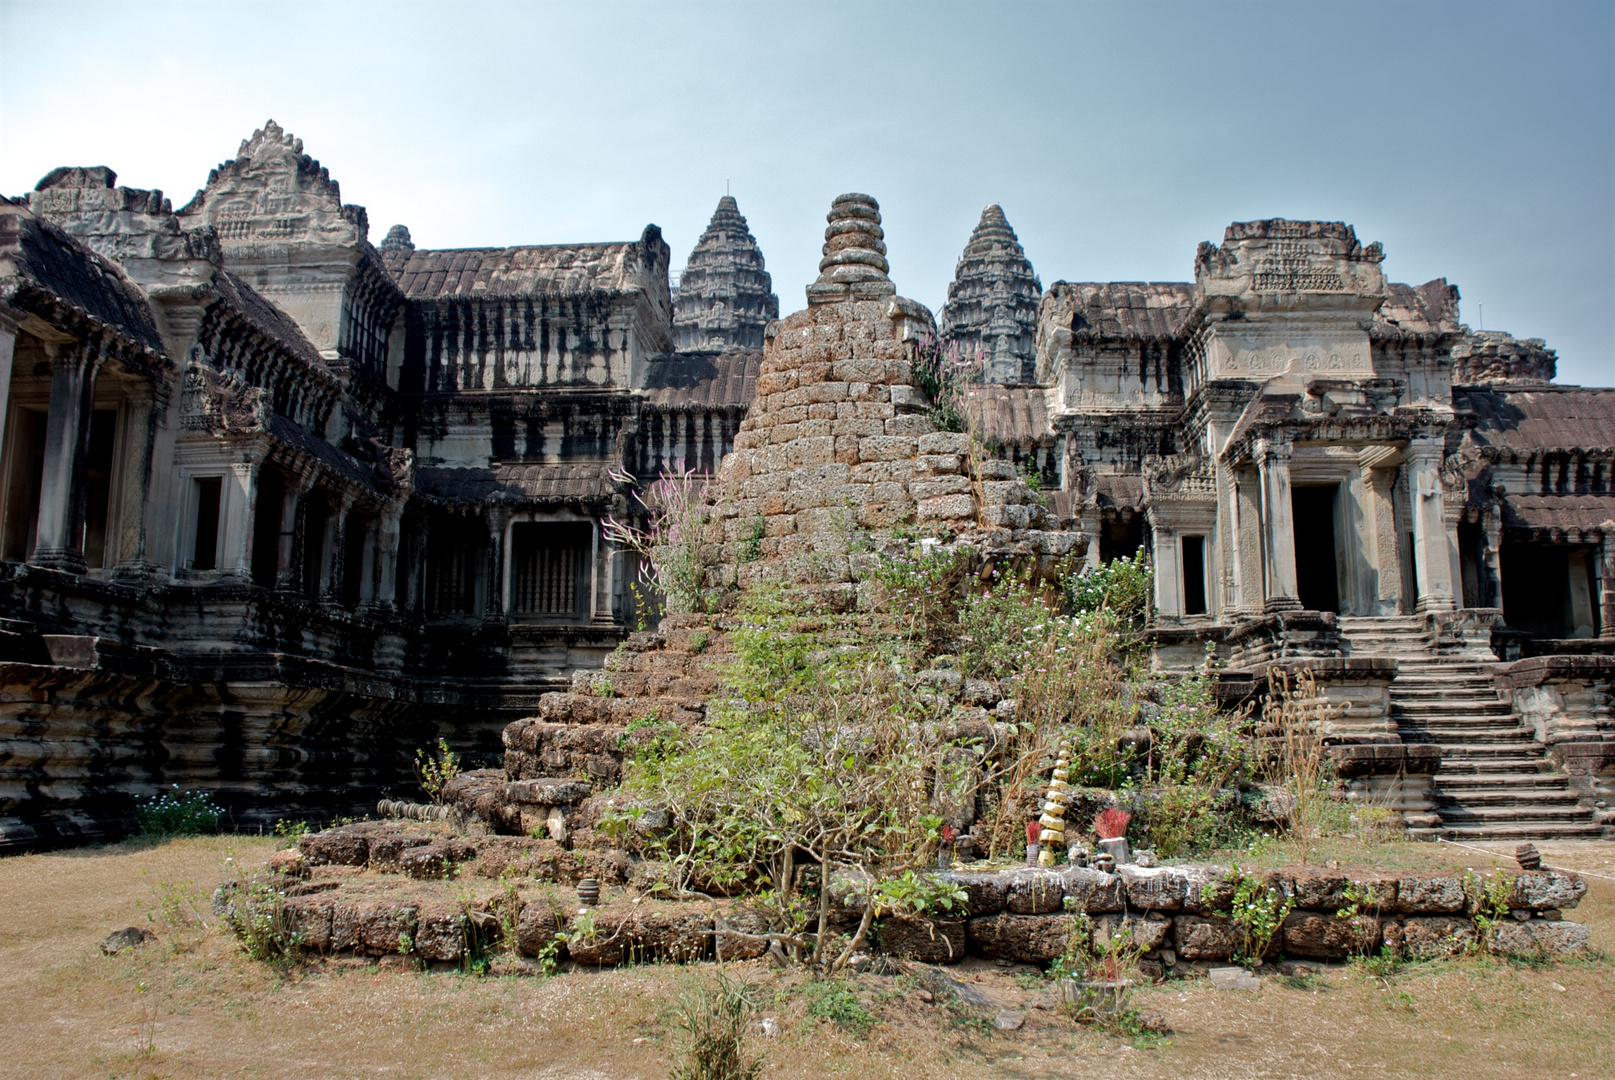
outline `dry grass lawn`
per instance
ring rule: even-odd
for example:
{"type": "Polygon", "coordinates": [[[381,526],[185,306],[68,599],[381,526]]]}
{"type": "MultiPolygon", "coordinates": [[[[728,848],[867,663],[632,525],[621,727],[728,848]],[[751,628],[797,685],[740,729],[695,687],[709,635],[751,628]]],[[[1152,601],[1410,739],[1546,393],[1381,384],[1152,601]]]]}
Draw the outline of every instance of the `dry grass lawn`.
{"type": "MultiPolygon", "coordinates": [[[[137,843],[0,860],[0,1075],[22,1077],[513,1077],[554,1080],[667,1076],[671,1049],[669,1017],[678,995],[710,977],[711,965],[572,972],[548,979],[413,972],[387,964],[330,963],[285,972],[250,962],[221,933],[176,929],[161,917],[160,898],[188,882],[201,897],[225,876],[224,857],[255,864],[272,848],[269,840],[206,837],[151,845],[137,843]],[[109,958],[97,946],[108,932],[131,924],[154,928],[159,942],[109,958]]],[[[808,1016],[799,977],[741,964],[783,1031],[767,1041],[768,1077],[1308,1077],[1375,1076],[1592,1078],[1615,1076],[1615,964],[1596,958],[1544,967],[1474,959],[1408,968],[1387,982],[1354,967],[1329,968],[1316,980],[1269,979],[1258,992],[1220,991],[1198,982],[1143,988],[1136,1003],[1163,1015],[1175,1032],[1150,1049],[1064,1021],[1032,974],[973,961],[953,973],[1007,1008],[1026,1008],[1029,1022],[1018,1032],[996,1033],[976,1014],[959,1015],[930,1002],[910,980],[864,976],[853,987],[878,1022],[863,1035],[808,1016]]],[[[1595,949],[1615,957],[1615,882],[1593,880],[1588,898],[1571,916],[1591,925],[1595,949]]],[[[1489,866],[1485,854],[1399,843],[1374,850],[1385,864],[1489,866]]],[[[1543,844],[1548,862],[1615,876],[1615,843],[1543,844]]],[[[1340,856],[1360,866],[1364,851],[1316,851],[1314,861],[1340,856]]]]}

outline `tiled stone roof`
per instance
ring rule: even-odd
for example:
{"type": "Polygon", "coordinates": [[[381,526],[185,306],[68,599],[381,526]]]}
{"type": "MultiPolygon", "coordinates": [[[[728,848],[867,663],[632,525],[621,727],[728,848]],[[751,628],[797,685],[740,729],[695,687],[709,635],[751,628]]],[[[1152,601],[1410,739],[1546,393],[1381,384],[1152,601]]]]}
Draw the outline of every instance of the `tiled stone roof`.
{"type": "Polygon", "coordinates": [[[73,311],[119,333],[136,344],[160,355],[165,348],[146,297],[116,266],[90,250],[53,223],[43,219],[17,203],[8,200],[0,206],[0,297],[19,298],[31,288],[48,295],[73,311]]]}
{"type": "Polygon", "coordinates": [[[1505,528],[1591,533],[1604,531],[1602,526],[1615,520],[1615,494],[1546,495],[1509,493],[1502,501],[1502,523],[1505,528]]]}
{"type": "Polygon", "coordinates": [[[213,285],[218,297],[256,329],[285,348],[312,367],[323,370],[326,366],[321,356],[293,319],[234,274],[222,269],[215,274],[213,285]]]}
{"type": "Polygon", "coordinates": [[[487,468],[418,468],[415,473],[416,490],[426,496],[448,502],[480,503],[544,504],[602,502],[612,498],[614,488],[608,476],[609,464],[597,463],[510,463],[487,468]]]}
{"type": "Polygon", "coordinates": [[[472,249],[418,250],[393,249],[382,253],[385,264],[409,300],[446,298],[470,299],[592,293],[619,294],[636,290],[642,270],[642,243],[617,242],[472,249]]]}
{"type": "Polygon", "coordinates": [[[686,352],[654,358],[650,363],[645,385],[646,399],[652,405],[666,409],[692,409],[749,406],[753,399],[762,350],[739,350],[724,352],[686,352]]]}
{"type": "Polygon", "coordinates": [[[971,389],[965,404],[972,430],[988,440],[995,440],[1007,446],[1026,447],[1052,441],[1053,433],[1049,422],[1044,389],[1036,387],[1016,387],[989,385],[971,389]]]}
{"type": "Polygon", "coordinates": [[[1471,437],[1484,448],[1522,454],[1559,450],[1615,450],[1615,388],[1545,387],[1526,389],[1462,389],[1454,393],[1455,408],[1473,413],[1478,421],[1471,437]]]}

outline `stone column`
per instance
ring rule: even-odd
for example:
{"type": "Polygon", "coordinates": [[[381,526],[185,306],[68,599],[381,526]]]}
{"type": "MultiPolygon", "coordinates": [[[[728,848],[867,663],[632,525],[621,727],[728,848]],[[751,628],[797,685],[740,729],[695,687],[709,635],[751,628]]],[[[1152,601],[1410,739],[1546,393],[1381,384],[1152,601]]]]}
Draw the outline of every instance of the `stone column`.
{"type": "Polygon", "coordinates": [[[488,530],[488,543],[486,577],[487,584],[484,609],[484,621],[488,623],[502,623],[506,621],[505,575],[505,535],[511,512],[502,507],[490,507],[485,512],[485,520],[488,530]]]}
{"type": "Polygon", "coordinates": [[[1361,475],[1365,496],[1365,513],[1369,534],[1366,547],[1374,562],[1375,578],[1373,597],[1379,615],[1395,615],[1401,608],[1401,578],[1396,530],[1394,498],[1395,470],[1376,467],[1372,458],[1362,464],[1361,475]]]}
{"type": "Polygon", "coordinates": [[[366,609],[379,616],[391,615],[396,605],[396,582],[401,533],[402,505],[390,504],[384,510],[377,526],[376,558],[378,566],[374,598],[366,609]]]}
{"type": "Polygon", "coordinates": [[[0,447],[3,447],[9,413],[9,394],[16,338],[19,331],[19,324],[0,312],[0,447]]]}
{"type": "Polygon", "coordinates": [[[275,589],[282,593],[299,593],[302,589],[301,573],[302,539],[307,510],[306,498],[313,486],[314,478],[312,474],[299,474],[294,477],[289,476],[283,491],[277,551],[275,589]]]}
{"type": "Polygon", "coordinates": [[[255,462],[233,462],[223,477],[220,505],[220,552],[219,569],[222,576],[251,580],[251,539],[256,511],[256,498],[259,464],[255,462]]]}
{"type": "Polygon", "coordinates": [[[344,491],[339,497],[336,505],[330,507],[331,513],[326,522],[323,539],[324,551],[321,565],[320,598],[323,604],[340,606],[342,599],[345,547],[345,535],[349,513],[354,501],[353,495],[344,491]]]}
{"type": "Polygon", "coordinates": [[[1414,557],[1418,583],[1417,612],[1453,610],[1455,606],[1451,549],[1455,542],[1446,535],[1440,468],[1443,452],[1443,440],[1436,437],[1413,439],[1408,449],[1410,512],[1414,541],[1414,557]]]}
{"type": "Polygon", "coordinates": [[[1300,610],[1301,606],[1298,593],[1290,477],[1290,447],[1287,442],[1263,439],[1257,442],[1256,453],[1260,475],[1263,568],[1264,572],[1264,611],[1300,610]]]}
{"type": "Polygon", "coordinates": [[[1154,567],[1154,604],[1158,619],[1175,622],[1182,618],[1182,603],[1179,585],[1181,574],[1177,530],[1159,521],[1151,511],[1152,560],[1154,567]]]}
{"type": "Polygon", "coordinates": [[[1615,639],[1615,587],[1615,541],[1615,520],[1601,523],[1602,539],[1594,554],[1596,559],[1599,616],[1599,636],[1604,639],[1615,639]]]}
{"type": "Polygon", "coordinates": [[[157,415],[151,388],[140,388],[127,395],[121,411],[120,434],[121,461],[115,467],[116,486],[113,492],[118,530],[114,548],[114,576],[123,579],[139,579],[148,575],[146,510],[151,494],[157,415]]]}
{"type": "Polygon", "coordinates": [[[403,601],[405,611],[414,615],[424,616],[426,612],[426,597],[427,559],[431,536],[432,517],[423,515],[412,518],[415,524],[410,540],[408,565],[409,569],[403,601]]]}
{"type": "Polygon", "coordinates": [[[69,347],[51,360],[51,384],[36,544],[29,562],[82,575],[86,568],[82,552],[86,490],[84,482],[97,367],[104,354],[104,344],[93,339],[81,345],[69,347]]]}

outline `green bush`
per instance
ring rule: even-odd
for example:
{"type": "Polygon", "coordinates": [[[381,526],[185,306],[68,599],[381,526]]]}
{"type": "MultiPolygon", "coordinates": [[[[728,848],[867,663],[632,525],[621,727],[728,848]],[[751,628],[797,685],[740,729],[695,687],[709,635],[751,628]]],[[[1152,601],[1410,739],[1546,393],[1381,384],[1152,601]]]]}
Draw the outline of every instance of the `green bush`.
{"type": "Polygon", "coordinates": [[[216,831],[224,813],[205,792],[196,791],[186,792],[174,785],[170,790],[150,796],[135,796],[135,808],[141,834],[146,836],[163,837],[208,834],[216,831]]]}
{"type": "Polygon", "coordinates": [[[810,983],[804,987],[803,992],[808,1001],[807,1014],[811,1017],[832,1022],[857,1036],[865,1035],[874,1026],[874,1019],[851,988],[839,978],[810,983]]]}

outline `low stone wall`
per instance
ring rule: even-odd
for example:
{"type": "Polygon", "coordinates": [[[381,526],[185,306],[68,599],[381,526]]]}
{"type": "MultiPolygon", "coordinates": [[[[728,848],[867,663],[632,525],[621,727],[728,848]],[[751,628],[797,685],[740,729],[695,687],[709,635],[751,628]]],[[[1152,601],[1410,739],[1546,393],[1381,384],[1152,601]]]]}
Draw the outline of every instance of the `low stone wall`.
{"type": "MultiPolygon", "coordinates": [[[[567,849],[552,841],[522,837],[453,835],[444,826],[368,821],[304,837],[296,851],[280,852],[270,861],[285,891],[288,924],[314,952],[386,956],[405,952],[430,962],[458,962],[513,929],[517,953],[603,965],[652,959],[751,958],[766,952],[766,920],[740,899],[663,899],[665,865],[636,859],[621,849],[567,849]],[[607,889],[607,901],[584,918],[569,891],[532,896],[539,883],[568,886],[594,876],[607,889]]],[[[1104,936],[1127,930],[1144,953],[1142,967],[1148,975],[1194,975],[1233,959],[1242,939],[1228,916],[1235,886],[1222,866],[1144,868],[1127,865],[1114,874],[1086,868],[955,869],[943,875],[968,893],[967,914],[950,918],[887,917],[877,921],[871,949],[926,963],[950,963],[974,955],[1043,965],[1064,953],[1079,912],[1104,936]]],[[[1477,884],[1462,871],[1371,871],[1289,868],[1263,873],[1260,880],[1295,904],[1272,943],[1270,955],[1333,962],[1386,948],[1417,959],[1452,955],[1480,947],[1511,956],[1569,955],[1587,948],[1587,927],[1561,918],[1587,891],[1581,877],[1553,870],[1507,874],[1506,914],[1486,933],[1476,917],[1477,884]]],[[[835,926],[845,933],[860,918],[869,880],[839,873],[830,884],[835,926]]]]}
{"type": "MultiPolygon", "coordinates": [[[[967,951],[1024,962],[1046,963],[1064,952],[1071,910],[1084,912],[1112,930],[1127,927],[1155,972],[1232,959],[1240,937],[1226,914],[1234,892],[1221,867],[1146,868],[1123,866],[1115,875],[1084,868],[1058,870],[1030,868],[995,872],[953,871],[947,876],[970,892],[970,916],[964,925],[967,951]]],[[[1357,872],[1342,870],[1287,869],[1263,874],[1264,883],[1293,899],[1295,906],[1272,944],[1273,955],[1334,961],[1387,947],[1398,953],[1423,958],[1455,954],[1476,944],[1480,938],[1462,871],[1357,872]]],[[[1587,887],[1577,875],[1535,870],[1516,875],[1507,902],[1512,915],[1498,924],[1489,946],[1501,953],[1562,954],[1584,950],[1588,939],[1586,926],[1562,920],[1561,912],[1578,904],[1587,887]]]]}

